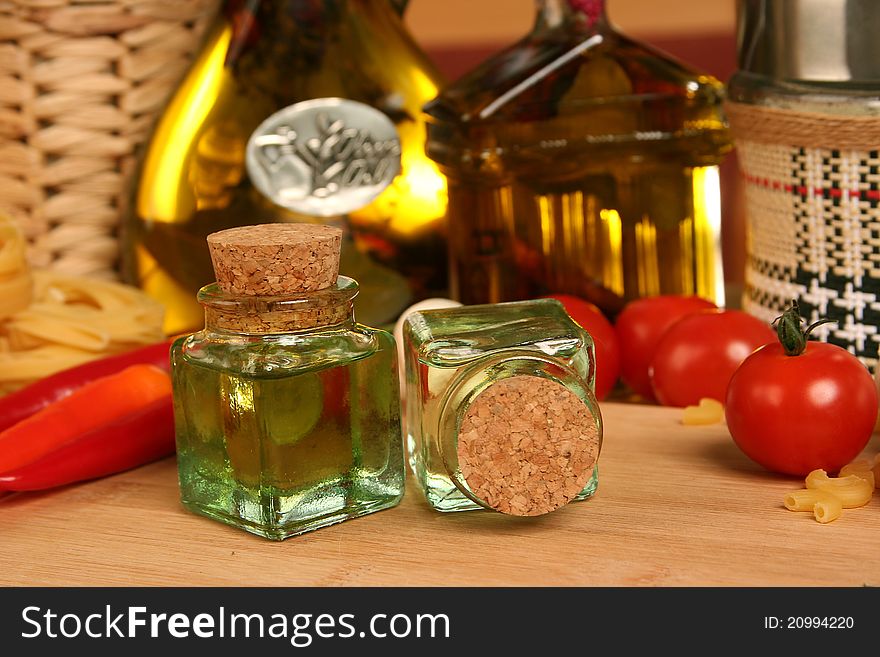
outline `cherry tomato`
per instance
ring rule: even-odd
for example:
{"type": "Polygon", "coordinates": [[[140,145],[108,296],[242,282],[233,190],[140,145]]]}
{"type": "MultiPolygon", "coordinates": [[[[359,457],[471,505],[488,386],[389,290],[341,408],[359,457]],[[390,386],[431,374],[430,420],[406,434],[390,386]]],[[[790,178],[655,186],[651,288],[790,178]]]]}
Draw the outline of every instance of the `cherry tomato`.
{"type": "Polygon", "coordinates": [[[658,344],[666,330],[684,316],[703,310],[715,308],[714,303],[695,296],[664,295],[640,299],[630,302],[619,315],[615,324],[615,330],[621,350],[621,375],[624,382],[632,390],[646,399],[653,400],[654,396],[649,377],[649,368],[658,344]]]}
{"type": "Polygon", "coordinates": [[[681,407],[698,404],[701,397],[724,401],[730,379],[736,369],[756,348],[775,340],[775,334],[769,325],[744,312],[733,310],[724,311],[715,309],[703,311],[684,317],[670,327],[660,340],[650,368],[651,385],[657,400],[664,405],[681,407]]]}
{"type": "Polygon", "coordinates": [[[833,473],[854,459],[870,439],[878,413],[878,396],[870,374],[857,358],[842,348],[827,343],[807,342],[804,338],[801,344],[787,342],[766,345],[750,355],[734,373],[727,391],[725,413],[729,430],[735,442],[746,455],[769,470],[785,474],[802,476],[819,467],[833,473]]]}
{"type": "Polygon", "coordinates": [[[559,294],[546,297],[555,299],[562,303],[569,315],[583,328],[590,334],[594,341],[596,361],[595,395],[598,400],[604,399],[613,388],[619,376],[620,370],[620,351],[617,338],[613,327],[597,306],[580,298],[569,295],[559,294]]]}

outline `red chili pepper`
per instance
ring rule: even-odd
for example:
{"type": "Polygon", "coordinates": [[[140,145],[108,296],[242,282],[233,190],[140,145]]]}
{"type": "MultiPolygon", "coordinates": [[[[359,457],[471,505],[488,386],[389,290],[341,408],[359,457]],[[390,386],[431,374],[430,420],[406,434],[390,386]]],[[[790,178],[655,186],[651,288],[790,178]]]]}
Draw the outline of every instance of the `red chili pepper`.
{"type": "Polygon", "coordinates": [[[0,431],[4,430],[96,379],[116,373],[136,364],[153,364],[169,372],[170,367],[170,342],[162,342],[128,352],[99,359],[62,371],[39,380],[17,391],[0,398],[0,431]]]}
{"type": "Polygon", "coordinates": [[[161,369],[149,364],[136,364],[122,371],[93,381],[0,433],[0,473],[7,472],[37,460],[66,444],[93,430],[138,411],[156,400],[170,395],[172,391],[170,376],[161,369]]]}
{"type": "Polygon", "coordinates": [[[97,478],[127,470],[170,455],[175,451],[173,408],[171,395],[167,395],[138,410],[92,430],[37,460],[11,471],[0,474],[0,490],[13,491],[32,491],[45,489],[97,478]]]}

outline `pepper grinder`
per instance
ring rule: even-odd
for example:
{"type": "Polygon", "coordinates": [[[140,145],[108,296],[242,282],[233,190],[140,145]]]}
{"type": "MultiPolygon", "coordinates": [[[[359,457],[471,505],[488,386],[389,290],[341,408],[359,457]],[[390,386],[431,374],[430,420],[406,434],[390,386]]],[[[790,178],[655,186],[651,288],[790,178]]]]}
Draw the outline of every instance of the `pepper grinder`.
{"type": "Polygon", "coordinates": [[[880,320],[880,44],[873,29],[880,24],[880,4],[874,0],[740,0],[738,4],[738,47],[739,69],[730,81],[726,111],[736,143],[747,200],[747,264],[743,308],[769,323],[796,297],[808,323],[827,317],[836,322],[820,326],[812,335],[848,349],[869,366],[877,364],[880,320]]]}

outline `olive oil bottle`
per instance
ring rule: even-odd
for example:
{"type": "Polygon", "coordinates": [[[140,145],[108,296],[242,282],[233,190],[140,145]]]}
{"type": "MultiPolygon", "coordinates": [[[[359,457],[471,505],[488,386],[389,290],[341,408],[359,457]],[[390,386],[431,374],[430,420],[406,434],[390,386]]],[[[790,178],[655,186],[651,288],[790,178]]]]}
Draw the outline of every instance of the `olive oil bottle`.
{"type": "Polygon", "coordinates": [[[429,153],[450,181],[448,214],[453,296],[466,304],[519,300],[560,291],[588,298],[612,315],[630,298],[670,293],[696,294],[723,303],[723,282],[720,254],[720,213],[718,165],[730,146],[721,106],[724,91],[721,83],[615,31],[605,17],[604,3],[598,0],[540,0],[533,32],[449,86],[429,106],[429,153]]]}
{"type": "Polygon", "coordinates": [[[424,153],[425,126],[420,107],[438,92],[439,76],[406,32],[391,0],[226,0],[194,64],[164,112],[143,155],[124,230],[126,277],[166,305],[166,330],[174,334],[199,327],[203,316],[194,294],[213,279],[205,238],[209,233],[242,225],[272,222],[324,223],[344,229],[342,267],[362,285],[358,316],[372,325],[388,325],[413,300],[444,293],[446,286],[446,249],[442,226],[446,200],[445,179],[424,153]]]}

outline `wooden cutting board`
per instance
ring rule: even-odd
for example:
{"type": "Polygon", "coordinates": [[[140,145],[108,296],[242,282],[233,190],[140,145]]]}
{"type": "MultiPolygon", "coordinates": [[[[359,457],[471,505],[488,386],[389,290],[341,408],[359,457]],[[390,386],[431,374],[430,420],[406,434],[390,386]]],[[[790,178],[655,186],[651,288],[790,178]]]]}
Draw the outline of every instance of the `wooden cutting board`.
{"type": "MultiPolygon", "coordinates": [[[[595,497],[540,518],[519,519],[488,512],[442,514],[429,510],[412,481],[402,504],[397,508],[275,543],[185,512],[180,506],[173,458],[114,477],[46,493],[13,495],[0,499],[0,585],[770,585],[880,585],[880,494],[862,509],[844,510],[844,516],[827,526],[816,523],[810,514],[789,512],[782,507],[783,494],[802,482],[765,473],[737,451],[724,426],[682,427],[679,410],[636,405],[604,404],[605,441],[600,460],[600,486],[595,497]]],[[[876,436],[865,452],[872,455],[880,449],[876,436]]]]}

